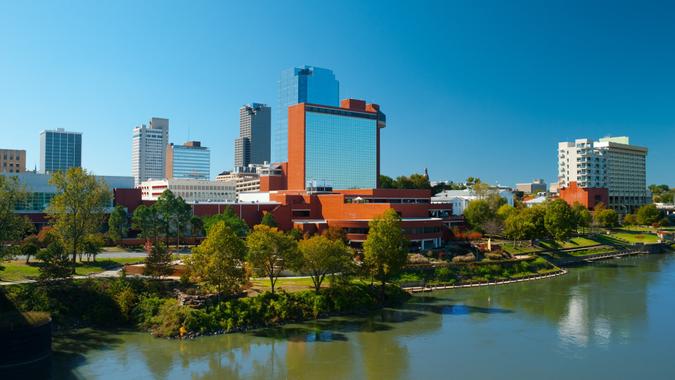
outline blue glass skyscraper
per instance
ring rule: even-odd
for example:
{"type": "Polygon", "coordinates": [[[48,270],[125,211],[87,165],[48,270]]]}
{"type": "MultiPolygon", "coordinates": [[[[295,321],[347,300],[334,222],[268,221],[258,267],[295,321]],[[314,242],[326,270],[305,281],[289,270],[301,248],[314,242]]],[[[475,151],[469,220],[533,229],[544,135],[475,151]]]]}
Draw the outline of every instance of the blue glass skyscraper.
{"type": "Polygon", "coordinates": [[[272,132],[272,162],[283,162],[288,160],[287,146],[288,142],[288,107],[298,103],[308,103],[339,107],[339,83],[331,70],[312,66],[305,66],[301,68],[294,68],[282,71],[279,86],[279,105],[276,115],[276,122],[272,132]]]}

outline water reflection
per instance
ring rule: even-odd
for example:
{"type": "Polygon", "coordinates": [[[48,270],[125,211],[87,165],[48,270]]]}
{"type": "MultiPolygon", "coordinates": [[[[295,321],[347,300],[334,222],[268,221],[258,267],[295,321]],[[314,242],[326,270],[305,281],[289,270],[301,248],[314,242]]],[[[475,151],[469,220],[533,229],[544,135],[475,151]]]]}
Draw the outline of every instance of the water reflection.
{"type": "Polygon", "coordinates": [[[459,373],[463,367],[474,368],[467,375],[496,368],[491,375],[501,375],[499,368],[510,367],[506,353],[516,350],[539,356],[535,362],[544,367],[555,366],[560,355],[577,360],[585,358],[592,349],[595,355],[647,335],[650,285],[663,276],[664,265],[670,265],[666,272],[675,270],[675,259],[664,257],[630,258],[573,269],[569,275],[549,280],[497,287],[466,289],[416,296],[400,309],[388,309],[369,317],[345,317],[259,330],[246,334],[233,334],[179,342],[152,338],[146,334],[116,332],[108,333],[84,331],[77,335],[58,337],[54,365],[55,378],[101,378],[288,379],[396,379],[449,376],[448,367],[459,373]],[[480,365],[487,357],[493,366],[480,365]]]}

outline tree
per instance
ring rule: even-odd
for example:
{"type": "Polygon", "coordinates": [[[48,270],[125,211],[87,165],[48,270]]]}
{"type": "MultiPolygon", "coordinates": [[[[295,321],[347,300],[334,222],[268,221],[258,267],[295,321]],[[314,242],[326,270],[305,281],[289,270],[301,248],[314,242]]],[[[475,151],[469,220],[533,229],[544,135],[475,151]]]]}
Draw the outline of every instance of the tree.
{"type": "Polygon", "coordinates": [[[575,219],[575,223],[577,227],[585,228],[590,226],[593,218],[590,212],[586,207],[576,201],[572,207],[572,209],[575,219]]]}
{"type": "Polygon", "coordinates": [[[327,230],[324,231],[323,235],[329,239],[332,240],[339,240],[346,244],[348,243],[348,241],[345,233],[343,229],[339,227],[333,226],[329,226],[327,230]]]}
{"type": "Polygon", "coordinates": [[[636,225],[637,223],[637,218],[635,214],[626,214],[624,217],[623,224],[627,226],[636,225]]]}
{"type": "Polygon", "coordinates": [[[485,222],[495,216],[494,215],[487,201],[482,199],[478,199],[470,202],[464,211],[464,216],[466,220],[472,228],[480,230],[485,222]]]}
{"type": "Polygon", "coordinates": [[[292,228],[286,233],[290,236],[295,240],[298,241],[302,240],[304,238],[304,234],[303,233],[300,229],[294,228],[292,228]]]}
{"type": "Polygon", "coordinates": [[[132,227],[136,229],[140,230],[142,237],[147,241],[152,239],[153,245],[157,245],[159,241],[160,232],[163,228],[163,222],[159,213],[154,204],[151,206],[140,205],[134,212],[132,218],[132,227]]]}
{"type": "Polygon", "coordinates": [[[166,246],[161,243],[153,244],[150,254],[145,258],[145,265],[144,274],[154,278],[159,278],[167,276],[173,273],[173,268],[171,264],[172,257],[166,246]]]}
{"type": "Polygon", "coordinates": [[[83,251],[86,255],[88,261],[96,261],[96,257],[102,250],[104,244],[104,240],[102,234],[90,234],[85,237],[83,244],[83,251]]]}
{"type": "Polygon", "coordinates": [[[598,212],[597,209],[595,217],[597,223],[604,227],[608,228],[612,228],[618,226],[619,218],[617,212],[612,209],[603,209],[598,212]]]}
{"type": "Polygon", "coordinates": [[[125,210],[121,205],[115,206],[108,219],[108,235],[115,243],[119,243],[121,240],[127,236],[128,228],[127,214],[125,210]]]}
{"type": "Polygon", "coordinates": [[[299,259],[297,247],[297,242],[289,235],[282,232],[275,227],[271,227],[267,225],[261,224],[255,226],[252,233],[249,234],[246,240],[246,244],[248,248],[248,260],[252,265],[255,272],[259,275],[268,277],[270,281],[271,291],[274,294],[276,282],[281,272],[287,268],[294,268],[299,259]]]}
{"type": "Polygon", "coordinates": [[[220,294],[224,293],[230,295],[238,293],[248,280],[248,275],[245,267],[246,245],[242,239],[223,221],[219,221],[209,229],[206,239],[198,246],[194,248],[192,254],[187,261],[188,269],[191,276],[204,282],[208,286],[213,288],[220,294]]]}
{"type": "Polygon", "coordinates": [[[509,215],[517,211],[514,207],[509,205],[505,203],[500,206],[496,211],[496,216],[503,221],[507,219],[509,215]]]}
{"type": "Polygon", "coordinates": [[[299,246],[299,250],[302,256],[299,266],[300,270],[310,275],[315,288],[315,292],[318,293],[322,283],[328,274],[344,271],[348,267],[352,260],[353,255],[351,249],[340,240],[331,240],[324,236],[316,235],[310,238],[300,241],[299,246]]]}
{"type": "Polygon", "coordinates": [[[36,256],[40,249],[40,241],[36,235],[30,235],[22,240],[20,247],[20,254],[26,256],[26,264],[28,264],[31,256],[36,256]]]}
{"type": "Polygon", "coordinates": [[[488,195],[487,195],[486,199],[491,210],[493,214],[497,214],[496,213],[501,206],[506,205],[507,205],[507,200],[499,195],[499,194],[494,192],[488,195]]]}
{"type": "Polygon", "coordinates": [[[217,223],[221,221],[225,222],[225,224],[241,238],[244,238],[249,232],[249,228],[245,221],[235,214],[231,207],[227,207],[222,213],[210,216],[204,218],[204,227],[207,233],[210,228],[217,223]]]}
{"type": "Polygon", "coordinates": [[[157,202],[153,205],[157,210],[163,222],[162,224],[167,245],[169,243],[168,238],[175,234],[177,238],[177,246],[180,247],[180,237],[181,233],[185,228],[189,222],[192,215],[192,209],[180,196],[176,197],[172,191],[167,189],[159,196],[157,202]]]}
{"type": "Polygon", "coordinates": [[[654,204],[649,204],[643,206],[638,209],[637,214],[637,220],[638,224],[643,225],[651,225],[657,222],[662,218],[661,213],[654,204]]]}
{"type": "Polygon", "coordinates": [[[521,212],[511,212],[504,222],[504,232],[505,236],[514,241],[514,247],[518,245],[518,241],[531,237],[534,226],[525,213],[521,212]]]}
{"type": "Polygon", "coordinates": [[[105,208],[109,205],[111,196],[106,184],[92,175],[88,174],[86,170],[78,167],[68,169],[65,173],[60,171],[54,173],[49,183],[56,187],[57,192],[50,203],[47,211],[55,231],[62,241],[66,250],[72,255],[74,273],[77,256],[81,253],[84,240],[87,235],[96,232],[99,228],[103,219],[105,208]]]}
{"type": "Polygon", "coordinates": [[[527,238],[532,241],[535,239],[543,239],[548,235],[548,231],[545,224],[546,206],[540,205],[535,206],[526,208],[521,210],[520,212],[525,219],[531,226],[527,230],[527,238]]]}
{"type": "Polygon", "coordinates": [[[365,242],[363,244],[365,264],[372,270],[372,274],[380,280],[382,285],[382,291],[384,291],[384,286],[389,278],[399,272],[407,262],[408,242],[401,225],[401,221],[399,216],[394,209],[388,209],[383,215],[374,219],[369,222],[369,232],[365,242]]]}
{"type": "Polygon", "coordinates": [[[278,225],[272,214],[269,212],[264,212],[263,216],[261,220],[260,224],[270,227],[278,227],[278,225]]]}
{"type": "Polygon", "coordinates": [[[384,175],[380,175],[378,178],[379,186],[379,188],[396,188],[395,180],[388,176],[384,175]]]}
{"type": "Polygon", "coordinates": [[[31,224],[25,217],[14,212],[17,205],[26,200],[26,193],[20,186],[16,177],[0,176],[0,261],[12,255],[13,251],[10,246],[5,243],[21,239],[31,224]]]}
{"type": "Polygon", "coordinates": [[[200,236],[204,233],[205,229],[204,223],[203,219],[197,216],[192,216],[189,223],[190,227],[191,236],[200,236]]]}
{"type": "Polygon", "coordinates": [[[568,203],[561,199],[556,199],[547,205],[545,213],[544,222],[547,230],[554,239],[558,241],[565,241],[570,237],[572,232],[576,227],[576,222],[574,213],[568,203]]]}
{"type": "Polygon", "coordinates": [[[63,245],[60,241],[53,241],[45,248],[38,253],[38,258],[44,263],[39,269],[39,276],[40,280],[55,280],[68,278],[73,274],[72,265],[69,259],[69,254],[65,249],[63,245]]]}

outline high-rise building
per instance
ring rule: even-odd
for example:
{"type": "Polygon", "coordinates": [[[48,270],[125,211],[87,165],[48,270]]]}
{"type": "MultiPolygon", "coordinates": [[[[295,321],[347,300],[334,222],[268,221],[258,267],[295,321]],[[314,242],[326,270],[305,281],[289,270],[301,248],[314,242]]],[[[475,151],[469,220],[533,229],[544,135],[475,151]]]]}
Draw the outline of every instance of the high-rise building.
{"type": "Polygon", "coordinates": [[[240,136],[235,141],[235,167],[243,167],[252,164],[262,164],[270,161],[270,144],[271,122],[271,108],[264,104],[256,103],[251,103],[240,108],[240,136]]]}
{"type": "Polygon", "coordinates": [[[379,174],[379,140],[380,129],[385,127],[387,120],[377,104],[367,104],[363,100],[344,99],[339,107],[302,103],[289,107],[289,124],[288,190],[304,190],[310,188],[361,189],[376,188],[379,174]]]}
{"type": "Polygon", "coordinates": [[[41,173],[52,173],[58,171],[65,171],[72,167],[81,167],[82,134],[79,132],[73,132],[65,131],[62,127],[55,130],[43,130],[40,134],[40,169],[41,173]]]}
{"type": "Polygon", "coordinates": [[[210,177],[210,152],[209,148],[201,146],[200,141],[189,141],[181,145],[168,144],[166,158],[166,179],[176,178],[183,179],[195,179],[208,180],[210,177]]]}
{"type": "Polygon", "coordinates": [[[25,172],[26,166],[26,150],[0,149],[0,172],[5,173],[18,173],[25,172]]]}
{"type": "Polygon", "coordinates": [[[624,136],[602,138],[594,142],[589,139],[577,139],[573,142],[560,142],[558,146],[558,161],[559,191],[561,197],[571,203],[577,201],[591,208],[595,206],[598,202],[602,202],[620,213],[628,213],[651,201],[646,186],[646,157],[648,149],[640,146],[630,145],[629,138],[624,136]]]}
{"type": "Polygon", "coordinates": [[[282,72],[279,84],[279,106],[276,119],[275,127],[272,134],[272,162],[283,162],[288,160],[288,107],[300,103],[307,103],[339,107],[339,83],[336,79],[334,73],[328,69],[310,66],[305,66],[301,68],[292,68],[282,72]]]}
{"type": "Polygon", "coordinates": [[[153,117],[147,125],[143,124],[138,126],[133,129],[132,152],[132,174],[136,186],[140,185],[140,183],[149,179],[165,179],[166,154],[168,142],[169,126],[169,120],[162,118],[155,118],[153,117]]]}

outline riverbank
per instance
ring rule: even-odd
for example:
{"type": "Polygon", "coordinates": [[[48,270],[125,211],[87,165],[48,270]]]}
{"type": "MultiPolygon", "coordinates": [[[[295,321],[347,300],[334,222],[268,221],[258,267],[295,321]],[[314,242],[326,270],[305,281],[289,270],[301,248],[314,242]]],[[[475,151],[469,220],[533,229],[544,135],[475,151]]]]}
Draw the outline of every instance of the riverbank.
{"type": "Polygon", "coordinates": [[[427,287],[414,287],[402,288],[402,289],[411,293],[429,292],[439,290],[443,290],[465,288],[488,286],[512,284],[521,282],[545,279],[567,274],[568,272],[564,269],[560,268],[558,271],[550,274],[542,275],[533,275],[521,278],[515,279],[493,281],[474,283],[470,283],[455,285],[434,285],[427,287]]]}

